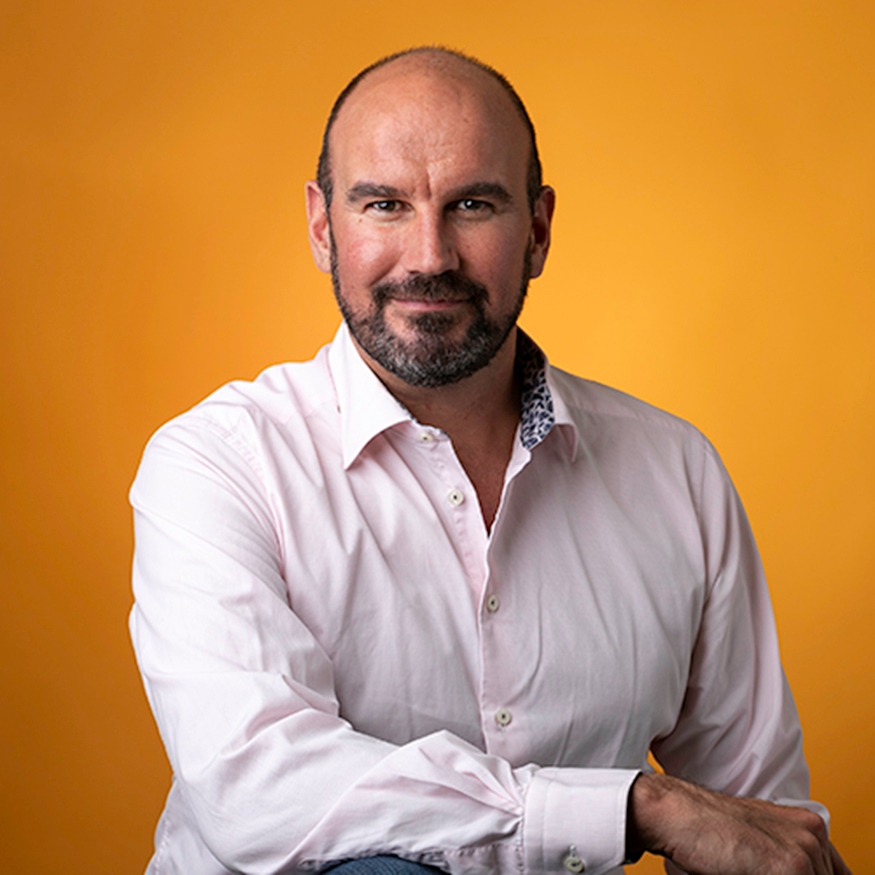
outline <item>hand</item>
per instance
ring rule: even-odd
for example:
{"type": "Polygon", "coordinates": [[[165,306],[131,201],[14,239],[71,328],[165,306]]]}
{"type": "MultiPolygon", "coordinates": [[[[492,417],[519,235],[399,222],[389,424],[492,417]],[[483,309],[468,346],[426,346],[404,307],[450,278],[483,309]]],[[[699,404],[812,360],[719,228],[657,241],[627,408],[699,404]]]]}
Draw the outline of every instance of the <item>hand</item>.
{"type": "Polygon", "coordinates": [[[669,776],[643,774],[636,779],[629,796],[630,838],[640,848],[666,857],[690,875],[852,875],[828,839],[826,826],[818,815],[803,808],[777,805],[760,800],[725,796],[669,776]]]}

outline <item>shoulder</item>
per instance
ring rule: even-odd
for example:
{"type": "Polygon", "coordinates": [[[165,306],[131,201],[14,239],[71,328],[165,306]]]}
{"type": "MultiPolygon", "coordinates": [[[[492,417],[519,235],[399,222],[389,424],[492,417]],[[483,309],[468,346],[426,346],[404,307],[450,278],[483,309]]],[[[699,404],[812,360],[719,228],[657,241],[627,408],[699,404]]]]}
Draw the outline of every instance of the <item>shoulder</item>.
{"type": "Polygon", "coordinates": [[[247,424],[265,423],[278,428],[293,427],[294,423],[304,421],[337,407],[336,394],[327,363],[327,348],[322,348],[313,360],[302,362],[291,362],[278,364],[268,367],[252,380],[234,380],[220,387],[190,409],[167,422],[156,433],[156,437],[167,431],[186,429],[196,430],[204,429],[231,434],[246,429],[247,424]]]}
{"type": "Polygon", "coordinates": [[[686,420],[624,392],[597,382],[576,376],[551,366],[547,375],[551,391],[564,407],[567,415],[580,431],[591,433],[595,431],[615,434],[646,435],[671,441],[689,442],[699,445],[713,453],[713,448],[707,439],[696,427],[686,420]]]}
{"type": "Polygon", "coordinates": [[[159,472],[199,469],[211,476],[235,472],[238,479],[248,473],[260,480],[271,478],[272,459],[279,453],[292,465],[296,456],[302,465],[308,464],[317,440],[327,449],[332,431],[336,431],[337,399],[324,348],[309,362],[277,364],[266,369],[253,380],[235,380],[219,388],[190,409],[167,422],[154,433],[146,445],[135,485],[159,472]]]}
{"type": "Polygon", "coordinates": [[[191,420],[209,420],[230,425],[247,418],[268,420],[280,426],[316,415],[321,411],[337,406],[336,394],[327,363],[327,348],[323,348],[311,361],[280,363],[267,368],[253,380],[236,380],[222,386],[181,416],[169,423],[181,424],[191,420]]]}
{"type": "Polygon", "coordinates": [[[665,489],[677,496],[685,496],[700,512],[706,505],[726,507],[734,501],[734,486],[720,456],[708,438],[694,425],[682,418],[616,389],[551,368],[548,377],[556,411],[556,420],[573,449],[572,458],[600,471],[600,476],[628,488],[644,492],[650,489],[662,495],[665,489]]]}

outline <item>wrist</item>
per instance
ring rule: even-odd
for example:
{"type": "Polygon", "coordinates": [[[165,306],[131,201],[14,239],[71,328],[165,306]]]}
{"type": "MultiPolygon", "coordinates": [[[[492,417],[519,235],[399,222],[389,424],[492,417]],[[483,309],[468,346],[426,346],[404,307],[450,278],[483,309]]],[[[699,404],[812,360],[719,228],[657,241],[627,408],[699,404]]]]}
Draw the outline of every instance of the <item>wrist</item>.
{"type": "Polygon", "coordinates": [[[630,787],[627,798],[626,821],[626,830],[625,851],[623,865],[632,865],[639,861],[645,850],[640,840],[633,813],[633,792],[635,785],[644,776],[640,773],[635,779],[630,787]]]}
{"type": "Polygon", "coordinates": [[[671,801],[672,784],[677,780],[661,774],[641,773],[631,786],[628,799],[627,818],[627,841],[626,848],[630,861],[637,860],[645,852],[666,855],[660,827],[669,822],[668,807],[671,801]]]}

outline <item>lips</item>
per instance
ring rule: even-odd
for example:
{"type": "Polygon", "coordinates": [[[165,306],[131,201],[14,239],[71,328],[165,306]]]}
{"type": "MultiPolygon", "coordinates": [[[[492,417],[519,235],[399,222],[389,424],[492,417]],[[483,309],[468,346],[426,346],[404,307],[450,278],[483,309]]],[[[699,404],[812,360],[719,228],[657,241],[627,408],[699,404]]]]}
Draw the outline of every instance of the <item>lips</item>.
{"type": "Polygon", "coordinates": [[[453,306],[471,301],[471,297],[437,298],[428,298],[390,295],[385,300],[392,301],[403,305],[418,306],[425,308],[434,307],[453,306]]]}
{"type": "Polygon", "coordinates": [[[422,304],[426,309],[428,304],[449,306],[460,303],[484,301],[487,295],[486,288],[478,283],[453,271],[437,275],[415,275],[401,282],[384,282],[374,288],[373,295],[376,304],[382,308],[389,300],[410,304],[422,304]]]}

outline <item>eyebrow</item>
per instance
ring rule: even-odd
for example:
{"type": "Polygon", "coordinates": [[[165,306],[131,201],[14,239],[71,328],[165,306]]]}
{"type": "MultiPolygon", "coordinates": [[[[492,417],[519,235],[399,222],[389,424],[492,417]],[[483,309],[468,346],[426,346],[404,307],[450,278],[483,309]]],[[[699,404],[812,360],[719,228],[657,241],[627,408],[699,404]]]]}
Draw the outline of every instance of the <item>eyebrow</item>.
{"type": "Polygon", "coordinates": [[[346,197],[347,203],[355,203],[362,200],[371,198],[388,199],[402,198],[404,194],[401,190],[391,186],[378,184],[364,181],[356,183],[347,192],[346,197]]]}
{"type": "Polygon", "coordinates": [[[513,202],[513,198],[511,194],[502,184],[496,182],[482,181],[463,186],[450,193],[449,200],[453,201],[468,198],[488,197],[505,205],[509,205],[513,202]]]}
{"type": "MultiPolygon", "coordinates": [[[[470,198],[489,197],[505,205],[513,203],[513,198],[509,191],[500,183],[487,181],[481,181],[462,186],[450,192],[448,198],[450,202],[470,198]]],[[[407,197],[405,192],[395,187],[366,181],[355,183],[347,192],[346,199],[348,203],[353,204],[363,200],[374,198],[383,199],[395,199],[407,197]]]]}

